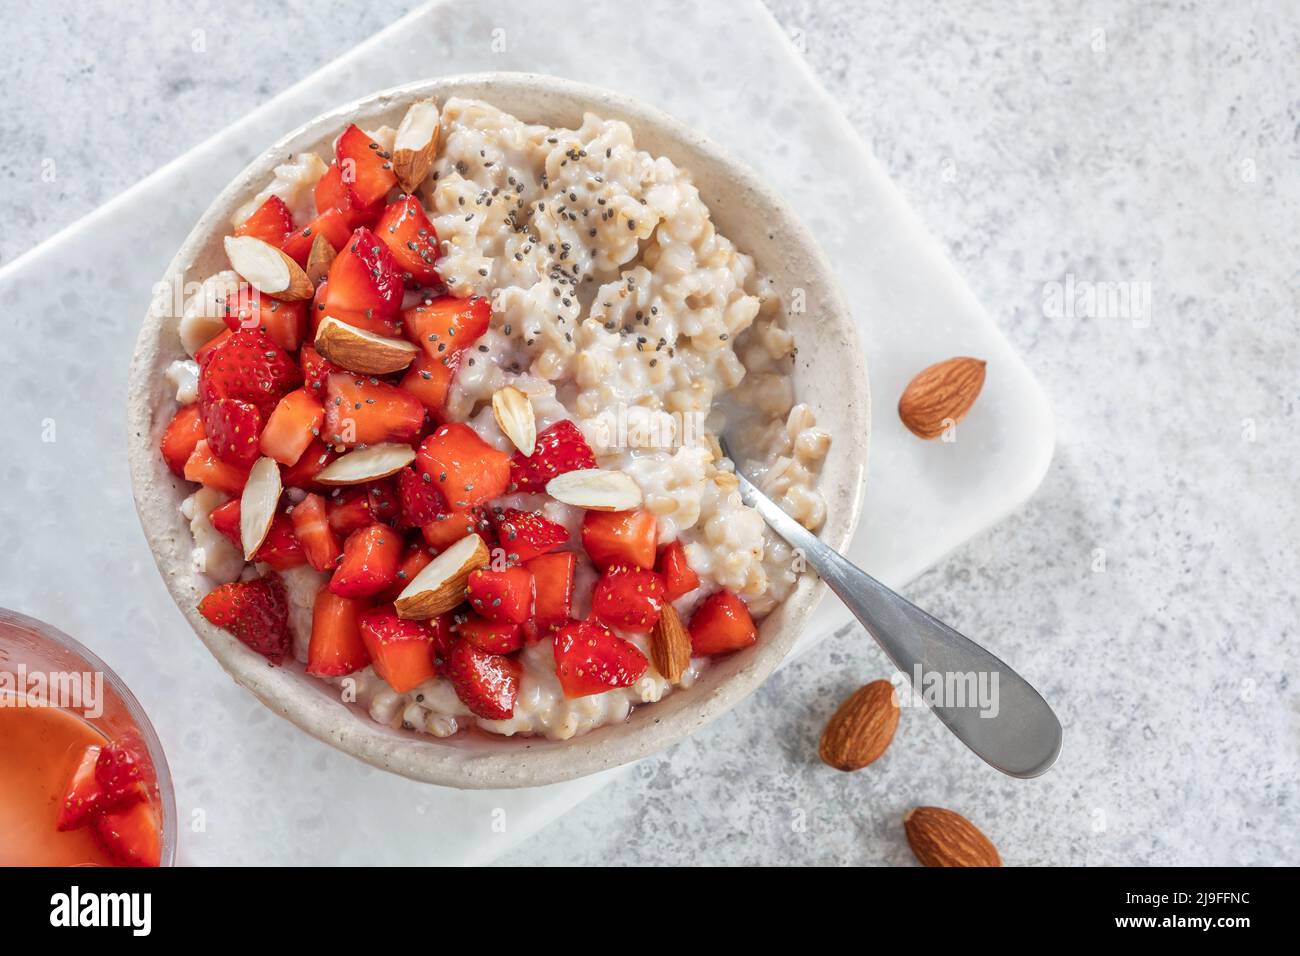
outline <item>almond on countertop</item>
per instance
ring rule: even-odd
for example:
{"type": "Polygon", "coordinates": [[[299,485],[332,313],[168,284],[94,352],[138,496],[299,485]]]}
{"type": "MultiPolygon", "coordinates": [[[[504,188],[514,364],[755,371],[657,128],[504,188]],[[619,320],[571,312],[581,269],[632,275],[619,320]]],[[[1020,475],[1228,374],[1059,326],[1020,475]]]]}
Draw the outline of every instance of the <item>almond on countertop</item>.
{"type": "Polygon", "coordinates": [[[958,421],[967,414],[981,391],[985,378],[986,361],[969,357],[957,357],[929,366],[911,380],[899,400],[898,413],[904,425],[921,439],[932,439],[940,436],[949,425],[958,421]]]}
{"type": "Polygon", "coordinates": [[[419,347],[404,339],[385,337],[351,325],[328,315],[320,323],[314,341],[315,348],[323,357],[348,370],[369,375],[384,375],[406,369],[420,352],[419,347]]]}
{"type": "Polygon", "coordinates": [[[490,564],[490,555],[486,544],[478,534],[469,534],[450,546],[419,572],[396,599],[395,606],[399,617],[406,619],[426,619],[452,610],[465,600],[468,578],[473,571],[490,564]]]}
{"type": "Polygon", "coordinates": [[[651,634],[651,648],[653,664],[662,676],[672,684],[677,684],[685,670],[689,665],[691,656],[691,643],[689,635],[678,614],[671,604],[665,604],[658,620],[651,634]]]}
{"type": "Polygon", "coordinates": [[[305,271],[290,257],[277,248],[253,236],[227,236],[224,240],[224,247],[232,269],[258,291],[285,301],[293,301],[311,298],[316,289],[305,271]]]}
{"type": "Polygon", "coordinates": [[[840,771],[854,771],[867,766],[882,756],[892,740],[899,721],[900,711],[894,697],[894,687],[888,680],[876,680],[859,688],[843,702],[828,722],[820,741],[819,751],[822,761],[840,771]]]}
{"type": "Polygon", "coordinates": [[[953,811],[937,807],[916,807],[904,816],[904,827],[909,844],[918,862],[927,867],[1000,867],[1002,863],[997,850],[989,839],[967,819],[953,811]]]}
{"type": "Polygon", "coordinates": [[[393,170],[403,191],[409,194],[414,192],[426,178],[436,157],[440,134],[440,112],[436,101],[431,99],[417,102],[410,107],[399,125],[394,139],[393,170]]]}

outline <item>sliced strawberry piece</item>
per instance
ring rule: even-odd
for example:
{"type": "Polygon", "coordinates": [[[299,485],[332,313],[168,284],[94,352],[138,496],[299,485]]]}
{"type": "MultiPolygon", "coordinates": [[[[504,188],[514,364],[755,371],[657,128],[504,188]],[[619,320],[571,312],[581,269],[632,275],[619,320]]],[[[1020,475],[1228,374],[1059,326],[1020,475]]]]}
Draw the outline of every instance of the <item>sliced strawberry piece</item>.
{"type": "Polygon", "coordinates": [[[491,304],[489,300],[478,296],[466,298],[440,295],[402,312],[403,332],[413,344],[420,345],[431,359],[451,359],[473,346],[489,327],[491,318],[491,304]]]}
{"type": "Polygon", "coordinates": [[[446,672],[451,650],[458,639],[451,629],[455,612],[450,612],[425,621],[432,637],[435,670],[439,676],[447,676],[446,672]]]}
{"type": "Polygon", "coordinates": [[[510,458],[483,441],[471,427],[463,423],[449,423],[439,427],[421,443],[417,456],[418,467],[431,478],[453,510],[472,508],[504,493],[509,485],[510,458]]]}
{"type": "Polygon", "coordinates": [[[150,867],[159,866],[161,861],[161,829],[159,813],[152,803],[146,801],[135,803],[121,809],[111,810],[93,817],[93,828],[98,841],[117,864],[125,866],[150,867]]]}
{"type": "Polygon", "coordinates": [[[368,597],[379,593],[394,582],[400,566],[403,544],[401,536],[385,524],[375,523],[350,534],[344,545],[342,557],[327,586],[333,593],[346,597],[368,597]]]}
{"type": "Polygon", "coordinates": [[[184,477],[185,465],[198,442],[204,439],[205,435],[200,409],[196,403],[181,407],[166,427],[160,442],[160,451],[170,470],[179,477],[184,477]]]}
{"type": "Polygon", "coordinates": [[[322,301],[327,314],[334,315],[336,311],[365,314],[368,310],[377,316],[395,316],[400,309],[404,288],[404,281],[397,263],[385,245],[365,227],[356,230],[338,253],[330,267],[322,301]]]}
{"type": "Polygon", "coordinates": [[[342,182],[347,189],[354,207],[365,208],[382,202],[389,191],[397,185],[397,178],[392,166],[390,154],[385,151],[355,124],[351,124],[339,138],[335,146],[336,158],[342,182]]]}
{"type": "Polygon", "coordinates": [[[184,479],[230,494],[237,495],[241,493],[248,478],[249,468],[234,465],[224,461],[213,454],[209,448],[208,443],[205,438],[197,443],[190,457],[186,462],[184,472],[184,479]]]}
{"type": "Polygon", "coordinates": [[[458,697],[473,714],[485,719],[502,720],[511,718],[519,691],[522,667],[513,659],[479,649],[466,640],[456,640],[449,652],[445,667],[445,674],[452,684],[458,697]]]}
{"type": "Polygon", "coordinates": [[[294,465],[317,437],[324,422],[324,408],[316,396],[306,388],[288,393],[278,402],[262,430],[259,441],[259,451],[286,466],[294,465]]]}
{"type": "Polygon", "coordinates": [[[362,528],[366,527],[375,521],[371,514],[371,499],[367,488],[363,486],[351,486],[342,489],[331,496],[327,501],[327,509],[329,524],[336,533],[345,537],[362,528]]]}
{"type": "Polygon", "coordinates": [[[400,382],[399,387],[415,396],[423,406],[439,417],[445,406],[448,393],[459,367],[460,355],[449,358],[432,358],[421,351],[406,372],[400,382]]]}
{"type": "Polygon", "coordinates": [[[308,489],[316,488],[315,479],[321,470],[339,455],[332,447],[328,446],[319,438],[315,437],[293,466],[281,469],[282,485],[287,488],[292,487],[308,489]]]}
{"type": "Polygon", "coordinates": [[[319,400],[323,399],[326,393],[326,383],[329,376],[335,373],[344,373],[343,369],[326,359],[311,345],[304,345],[299,354],[299,358],[304,380],[304,388],[319,400]]]}
{"type": "Polygon", "coordinates": [[[595,456],[574,422],[563,418],[538,434],[534,454],[528,457],[516,451],[510,465],[510,480],[518,491],[543,492],[547,483],[556,476],[570,471],[597,467],[595,456]]]}
{"type": "Polygon", "coordinates": [[[387,441],[406,442],[418,435],[423,425],[426,410],[410,393],[374,379],[357,377],[351,374],[333,374],[327,380],[323,436],[328,443],[353,447],[360,444],[374,444],[387,441]]]}
{"type": "Polygon", "coordinates": [[[147,789],[156,779],[154,769],[145,744],[138,734],[130,732],[99,748],[93,775],[103,795],[104,807],[117,806],[129,801],[147,797],[147,789]]]}
{"type": "Polygon", "coordinates": [[[234,236],[253,236],[273,246],[279,247],[294,226],[291,212],[281,198],[272,194],[242,223],[235,229],[234,236]]]}
{"type": "Polygon", "coordinates": [[[194,354],[194,361],[202,368],[207,358],[215,351],[225,345],[233,335],[233,330],[226,328],[202,345],[194,354]]]}
{"type": "Polygon", "coordinates": [[[216,530],[242,551],[242,540],[240,528],[241,503],[240,498],[233,498],[212,510],[209,515],[209,521],[216,530]]]}
{"type": "Polygon", "coordinates": [[[284,570],[307,563],[307,558],[295,534],[292,518],[285,510],[281,510],[275,516],[265,539],[253,556],[253,561],[265,563],[277,571],[284,570]]]}
{"type": "Polygon", "coordinates": [[[530,639],[535,640],[567,621],[571,612],[577,557],[576,552],[565,551],[537,556],[524,564],[534,577],[534,607],[530,639]]]}
{"type": "Polygon", "coordinates": [[[322,235],[336,252],[346,244],[356,226],[364,224],[360,221],[354,221],[350,213],[331,208],[323,211],[303,228],[294,231],[285,237],[281,249],[301,266],[305,267],[309,259],[311,249],[317,235],[322,235]]]}
{"type": "Polygon", "coordinates": [[[301,546],[306,561],[316,570],[324,572],[333,570],[342,551],[338,537],[330,526],[324,498],[317,494],[309,494],[292,507],[290,514],[294,534],[301,546]]]}
{"type": "Polygon", "coordinates": [[[360,631],[359,618],[369,605],[365,600],[342,597],[331,592],[328,587],[322,587],[318,592],[314,603],[311,635],[308,650],[307,672],[317,676],[345,676],[370,664],[370,657],[360,631]]]}
{"type": "Polygon", "coordinates": [[[740,649],[756,643],[757,633],[755,625],[744,602],[731,591],[717,591],[705,598],[692,615],[688,627],[691,639],[693,656],[705,656],[726,653],[740,649]]]}
{"type": "Polygon", "coordinates": [[[604,692],[617,687],[628,687],[642,676],[648,667],[648,661],[635,645],[617,636],[594,620],[569,622],[558,630],[553,647],[557,674],[566,697],[575,698],[604,692]]]}
{"type": "Polygon", "coordinates": [[[371,481],[365,485],[369,498],[371,515],[374,520],[392,526],[398,526],[401,521],[401,503],[398,496],[396,479],[391,477],[371,481]]]}
{"type": "Polygon", "coordinates": [[[660,550],[657,569],[664,580],[665,592],[664,596],[667,601],[674,601],[699,587],[700,579],[688,562],[683,543],[678,538],[660,550]]]}
{"type": "Polygon", "coordinates": [[[210,352],[200,364],[199,383],[199,404],[204,410],[218,399],[233,399],[254,404],[264,417],[269,415],[281,397],[301,384],[301,372],[291,358],[264,333],[258,329],[241,328],[232,332],[229,338],[210,352]]]}
{"type": "Polygon", "coordinates": [[[509,508],[492,514],[499,543],[505,549],[509,560],[525,562],[534,557],[552,551],[568,542],[569,532],[564,526],[543,516],[540,512],[530,512],[509,508]]]}
{"type": "Polygon", "coordinates": [[[400,338],[403,333],[403,325],[399,313],[378,313],[372,307],[362,311],[347,309],[329,305],[329,283],[327,279],[318,286],[311,308],[310,332],[313,342],[319,331],[319,327],[326,317],[330,317],[349,325],[387,338],[400,338]]]}
{"type": "Polygon", "coordinates": [[[414,543],[407,546],[401,561],[395,580],[392,585],[378,596],[378,600],[385,603],[394,602],[415,576],[434,559],[428,547],[421,543],[414,543]]]}
{"type": "MultiPolygon", "coordinates": [[[[337,161],[333,161],[314,187],[314,197],[316,208],[324,214],[330,212],[335,213],[346,228],[346,236],[360,226],[372,227],[383,213],[384,205],[382,200],[366,207],[358,207],[354,203],[351,191],[343,181],[342,170],[337,161]]],[[[342,245],[332,243],[337,251],[342,245]]]]}
{"type": "Polygon", "coordinates": [[[427,545],[439,553],[469,534],[478,531],[479,517],[472,510],[456,510],[436,517],[430,522],[421,527],[421,533],[427,545]]]}
{"type": "Polygon", "coordinates": [[[392,605],[385,605],[363,612],[359,618],[360,633],[377,674],[398,693],[404,693],[435,676],[433,635],[423,622],[400,619],[392,605]]]}
{"type": "Polygon", "coordinates": [[[250,468],[259,456],[258,442],[262,425],[262,415],[256,406],[248,402],[234,399],[217,399],[203,407],[203,425],[209,449],[222,461],[244,468],[250,468]]]}
{"type": "MultiPolygon", "coordinates": [[[[57,826],[58,831],[67,831],[77,829],[88,823],[92,815],[99,813],[114,805],[116,801],[110,797],[96,777],[96,766],[101,753],[101,746],[91,744],[85,750],[67,788],[60,810],[57,826]]],[[[136,793],[142,797],[147,795],[143,785],[137,785],[136,793]]]]}
{"type": "Polygon", "coordinates": [[[523,624],[531,616],[533,597],[533,586],[532,575],[526,568],[515,566],[501,570],[477,569],[470,574],[467,585],[467,595],[470,606],[482,617],[495,621],[505,621],[516,624],[523,624]]]}
{"type": "Polygon", "coordinates": [[[249,286],[242,286],[239,290],[229,295],[226,299],[224,321],[231,330],[243,328],[261,330],[282,349],[289,352],[296,351],[301,345],[306,327],[307,305],[301,301],[282,301],[261,293],[249,286]]]}
{"type": "Polygon", "coordinates": [[[408,467],[398,472],[396,481],[402,524],[406,527],[422,527],[448,511],[445,500],[433,482],[432,477],[426,473],[417,471],[414,467],[408,467]]]}
{"type": "Polygon", "coordinates": [[[291,637],[288,625],[288,605],[284,585],[277,574],[271,573],[259,578],[220,585],[204,597],[198,605],[199,612],[213,624],[230,632],[243,643],[275,664],[281,664],[289,650],[291,637]]]}
{"type": "Polygon", "coordinates": [[[375,228],[375,234],[389,249],[406,279],[425,286],[440,282],[440,277],[435,268],[439,253],[438,236],[419,202],[414,196],[406,196],[387,205],[375,228]]]}
{"type": "Polygon", "coordinates": [[[470,617],[454,627],[455,633],[478,649],[494,654],[509,654],[523,647],[524,643],[520,625],[506,621],[490,620],[479,617],[470,617]]]}
{"type": "Polygon", "coordinates": [[[657,522],[653,513],[643,511],[604,512],[587,511],[584,516],[581,533],[583,547],[593,562],[602,569],[615,564],[628,564],[645,569],[653,569],[656,555],[657,522]]]}
{"type": "Polygon", "coordinates": [[[657,573],[626,565],[614,565],[607,568],[595,586],[592,596],[592,609],[595,616],[605,625],[635,632],[648,633],[658,621],[665,601],[664,581],[657,573]]]}

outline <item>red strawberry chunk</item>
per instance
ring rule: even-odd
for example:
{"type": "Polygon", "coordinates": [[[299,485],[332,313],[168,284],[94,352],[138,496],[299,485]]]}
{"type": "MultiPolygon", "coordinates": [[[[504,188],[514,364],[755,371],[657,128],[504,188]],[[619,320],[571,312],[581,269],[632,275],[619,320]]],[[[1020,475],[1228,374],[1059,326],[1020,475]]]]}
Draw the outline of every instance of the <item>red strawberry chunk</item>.
{"type": "Polygon", "coordinates": [[[657,520],[651,512],[642,511],[606,512],[587,511],[584,516],[581,532],[583,548],[596,566],[602,568],[617,564],[627,564],[646,569],[654,568],[656,554],[657,520]]]}
{"type": "Polygon", "coordinates": [[[144,801],[97,815],[93,820],[93,828],[98,841],[117,864],[125,866],[150,867],[159,866],[161,861],[161,827],[159,813],[152,803],[144,801]]]}
{"type": "MultiPolygon", "coordinates": [[[[287,512],[281,511],[276,514],[263,542],[253,556],[252,561],[265,563],[276,570],[284,570],[301,565],[307,560],[294,529],[292,518],[287,512]]],[[[238,549],[243,550],[240,526],[241,502],[236,497],[212,510],[209,516],[209,521],[217,531],[230,540],[238,549]]]]}
{"type": "Polygon", "coordinates": [[[185,462],[184,479],[230,494],[239,495],[248,479],[249,468],[228,463],[215,456],[209,448],[207,439],[197,442],[190,458],[185,462]]]}
{"type": "Polygon", "coordinates": [[[421,527],[421,533],[427,545],[436,552],[440,552],[469,534],[479,530],[479,519],[476,513],[470,510],[454,510],[439,516],[421,527]]]}
{"type": "Polygon", "coordinates": [[[269,456],[282,465],[293,466],[317,437],[324,422],[324,410],[320,400],[306,388],[293,391],[283,397],[275,407],[261,432],[258,445],[260,453],[269,456]]]}
{"type": "Polygon", "coordinates": [[[534,454],[528,457],[516,451],[510,465],[510,479],[518,491],[542,492],[552,478],[571,471],[597,467],[594,454],[574,422],[565,418],[551,425],[538,435],[534,454]]]}
{"type": "Polygon", "coordinates": [[[329,523],[325,499],[317,494],[308,494],[292,508],[290,514],[294,534],[300,544],[306,560],[315,570],[324,572],[333,570],[342,551],[338,538],[329,523]]]}
{"type": "Polygon", "coordinates": [[[260,329],[240,328],[230,333],[229,338],[209,351],[200,364],[199,383],[199,403],[204,410],[218,399],[233,399],[254,404],[265,418],[271,413],[279,399],[301,384],[301,372],[292,359],[260,329]]]}
{"type": "Polygon", "coordinates": [[[60,808],[57,829],[62,832],[77,829],[88,823],[93,815],[134,800],[147,798],[147,790],[143,782],[129,782],[111,795],[97,779],[96,770],[102,749],[99,745],[90,745],[85,749],[70,781],[60,808]]]}
{"type": "Polygon", "coordinates": [[[333,315],[337,311],[365,314],[368,310],[378,317],[395,316],[400,309],[404,288],[404,281],[397,262],[384,244],[369,230],[363,227],[357,229],[339,251],[330,267],[322,300],[326,314],[333,315]]]}
{"type": "Polygon", "coordinates": [[[282,484],[285,488],[293,487],[311,489],[317,487],[314,480],[321,470],[339,455],[332,447],[328,446],[319,438],[314,438],[294,465],[280,469],[282,484]]]}
{"type": "Polygon", "coordinates": [[[614,688],[630,686],[646,672],[648,661],[635,645],[617,636],[594,620],[569,622],[558,630],[553,647],[557,674],[566,697],[575,698],[604,692],[614,688]]]}
{"type": "Polygon", "coordinates": [[[333,593],[325,586],[318,591],[314,604],[311,635],[308,650],[307,673],[319,676],[345,676],[370,664],[370,656],[362,637],[359,624],[360,615],[368,608],[366,600],[342,597],[333,593]]]}
{"type": "Polygon", "coordinates": [[[226,462],[244,468],[250,468],[259,456],[259,440],[262,424],[262,415],[256,406],[248,402],[234,399],[217,399],[203,407],[203,425],[209,448],[217,457],[226,462]]]}
{"type": "Polygon", "coordinates": [[[201,413],[198,404],[190,404],[180,408],[167,426],[160,441],[160,451],[170,470],[179,477],[184,477],[185,464],[193,453],[195,447],[205,436],[201,413]]]}
{"type": "Polygon", "coordinates": [[[433,645],[435,670],[439,676],[446,676],[447,666],[452,648],[458,639],[451,629],[455,612],[450,612],[428,620],[424,622],[431,632],[433,645]]]}
{"type": "Polygon", "coordinates": [[[510,658],[479,649],[465,639],[456,641],[448,654],[444,670],[459,698],[474,715],[491,720],[511,719],[519,691],[522,669],[518,662],[510,658]]]}
{"type": "Polygon", "coordinates": [[[104,794],[105,806],[119,805],[123,801],[147,797],[147,788],[153,784],[155,777],[153,766],[144,742],[136,733],[130,732],[100,748],[94,770],[94,778],[104,794]]]}
{"type": "Polygon", "coordinates": [[[454,627],[455,633],[478,649],[495,654],[509,654],[523,647],[524,641],[521,631],[520,625],[506,621],[489,620],[479,617],[470,617],[454,627]]]}
{"type": "Polygon", "coordinates": [[[453,359],[476,343],[489,327],[491,318],[491,305],[489,300],[478,296],[466,298],[439,295],[402,312],[403,332],[411,342],[422,347],[430,358],[436,360],[453,359]]]}
{"type": "Polygon", "coordinates": [[[242,540],[240,528],[241,502],[239,498],[234,498],[211,510],[209,517],[209,521],[215,529],[242,551],[242,540]]]}
{"type": "Polygon", "coordinates": [[[743,601],[730,591],[718,591],[708,596],[693,613],[688,626],[694,656],[706,656],[731,652],[754,644],[757,639],[756,627],[743,601]]]}
{"type": "Polygon", "coordinates": [[[379,594],[378,600],[386,603],[395,601],[418,573],[432,561],[434,557],[427,546],[419,543],[414,543],[407,546],[394,582],[389,588],[379,594]]]}
{"type": "MultiPolygon", "coordinates": [[[[372,227],[383,213],[384,205],[382,199],[369,206],[357,206],[354,202],[351,190],[343,179],[343,169],[336,160],[330,164],[325,174],[318,180],[314,190],[315,205],[322,217],[331,214],[337,217],[339,223],[346,229],[344,241],[351,231],[361,226],[372,227]]],[[[331,241],[337,251],[342,244],[331,241]]]]}
{"type": "Polygon", "coordinates": [[[353,206],[363,208],[372,206],[383,201],[389,191],[397,185],[397,179],[392,167],[391,156],[353,123],[342,134],[336,144],[336,161],[340,170],[341,178],[350,195],[353,206]]]}
{"type": "Polygon", "coordinates": [[[233,335],[233,330],[226,328],[202,345],[195,353],[193,359],[201,369],[207,358],[219,348],[225,345],[233,335]]]}
{"type": "Polygon", "coordinates": [[[291,212],[281,198],[272,194],[242,223],[235,229],[234,236],[253,236],[273,246],[279,247],[294,226],[291,212]]]}
{"type": "Polygon", "coordinates": [[[376,672],[398,693],[404,693],[435,676],[433,636],[429,628],[422,622],[401,619],[391,604],[364,611],[359,618],[360,633],[376,672]]]}
{"type": "Polygon", "coordinates": [[[439,256],[438,237],[419,201],[412,196],[405,196],[387,206],[375,227],[375,234],[388,248],[406,278],[420,285],[430,285],[441,280],[434,266],[439,256]]]}
{"type": "Polygon", "coordinates": [[[425,409],[413,395],[388,384],[375,379],[340,373],[329,376],[326,386],[325,417],[322,435],[327,443],[352,447],[361,444],[374,444],[387,441],[406,442],[418,435],[424,423],[425,409]]]}
{"type": "Polygon", "coordinates": [[[334,492],[327,500],[327,513],[330,526],[338,534],[346,537],[355,531],[373,523],[375,519],[371,516],[371,502],[368,490],[365,486],[350,486],[334,492]]]}
{"type": "Polygon", "coordinates": [[[468,578],[467,593],[469,604],[480,616],[493,621],[505,621],[515,624],[523,624],[531,616],[533,597],[533,582],[531,573],[525,568],[516,566],[502,570],[480,569],[473,571],[468,578]]]}
{"type": "Polygon", "coordinates": [[[328,584],[329,589],[340,596],[358,598],[378,594],[394,582],[400,566],[403,544],[401,536],[386,524],[374,523],[349,535],[344,545],[342,557],[328,584]]]}
{"type": "Polygon", "coordinates": [[[508,560],[525,562],[534,557],[552,551],[568,542],[569,532],[564,526],[543,516],[540,512],[530,512],[510,508],[492,514],[499,543],[506,551],[508,560]]]}
{"type": "Polygon", "coordinates": [[[700,579],[688,562],[683,543],[678,539],[668,544],[660,551],[658,561],[658,571],[664,580],[666,601],[674,601],[699,587],[700,579]]]}
{"type": "Polygon", "coordinates": [[[452,383],[459,368],[460,355],[450,358],[432,358],[421,351],[417,356],[402,378],[399,387],[415,396],[423,405],[437,416],[442,412],[452,383]]]}
{"type": "Polygon", "coordinates": [[[288,352],[297,351],[305,334],[307,307],[303,301],[281,301],[245,285],[226,298],[224,321],[232,331],[242,328],[262,330],[278,346],[288,352]]]}
{"type": "Polygon", "coordinates": [[[284,239],[281,249],[301,266],[305,267],[309,259],[311,249],[318,235],[324,236],[325,239],[336,252],[347,243],[354,229],[373,220],[363,221],[363,217],[357,217],[338,209],[329,208],[322,212],[302,229],[296,229],[284,239]]]}
{"type": "Polygon", "coordinates": [[[198,605],[199,612],[213,624],[230,632],[243,643],[275,664],[281,664],[289,650],[291,637],[288,625],[288,605],[284,586],[278,575],[272,572],[260,578],[220,585],[204,597],[198,605]]]}
{"type": "Polygon", "coordinates": [[[658,621],[665,601],[664,581],[657,573],[625,565],[613,565],[606,570],[595,586],[592,597],[592,611],[600,621],[609,626],[642,633],[650,631],[658,621]]]}
{"type": "Polygon", "coordinates": [[[530,639],[536,640],[569,619],[571,611],[577,558],[577,554],[571,550],[537,556],[524,564],[534,578],[534,607],[530,639]]]}
{"type": "Polygon", "coordinates": [[[327,380],[330,375],[337,372],[344,372],[341,368],[323,357],[312,345],[303,345],[299,355],[304,381],[304,388],[320,400],[324,398],[327,380]]]}
{"type": "Polygon", "coordinates": [[[483,441],[471,427],[463,423],[450,423],[441,426],[422,442],[417,455],[417,464],[423,472],[429,475],[452,509],[468,509],[501,495],[509,487],[510,457],[483,441]]]}
{"type": "Polygon", "coordinates": [[[421,527],[437,519],[440,514],[445,514],[448,510],[445,500],[434,483],[431,476],[412,467],[408,467],[397,473],[397,492],[400,505],[402,523],[406,527],[421,527]]]}

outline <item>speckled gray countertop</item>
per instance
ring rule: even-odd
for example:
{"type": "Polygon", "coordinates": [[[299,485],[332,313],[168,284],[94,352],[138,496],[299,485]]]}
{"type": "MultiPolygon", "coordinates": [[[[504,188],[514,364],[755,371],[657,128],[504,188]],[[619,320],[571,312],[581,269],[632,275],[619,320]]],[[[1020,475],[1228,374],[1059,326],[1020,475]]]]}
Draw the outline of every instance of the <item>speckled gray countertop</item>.
{"type": "MultiPolygon", "coordinates": [[[[930,802],[966,812],[995,840],[1009,864],[1300,863],[1300,712],[1295,624],[1300,597],[1297,422],[1300,249],[1300,30],[1290,3],[1113,3],[971,4],[941,10],[903,2],[772,2],[769,6],[1050,393],[1058,424],[1056,460],[1031,503],[912,584],[908,596],[968,633],[1048,640],[1060,647],[1058,707],[1068,739],[1059,766],[1038,782],[1011,781],[989,771],[923,714],[910,711],[888,756],[865,772],[842,776],[816,760],[819,728],[845,692],[890,670],[860,630],[842,632],[787,668],[733,714],[610,787],[509,854],[505,863],[909,863],[898,820],[907,806],[930,802]],[[1056,308],[1066,290],[1078,307],[1056,308]]],[[[5,95],[0,103],[0,264],[7,262],[406,11],[413,2],[359,5],[330,0],[280,5],[192,2],[142,5],[57,0],[8,19],[5,95]]]]}

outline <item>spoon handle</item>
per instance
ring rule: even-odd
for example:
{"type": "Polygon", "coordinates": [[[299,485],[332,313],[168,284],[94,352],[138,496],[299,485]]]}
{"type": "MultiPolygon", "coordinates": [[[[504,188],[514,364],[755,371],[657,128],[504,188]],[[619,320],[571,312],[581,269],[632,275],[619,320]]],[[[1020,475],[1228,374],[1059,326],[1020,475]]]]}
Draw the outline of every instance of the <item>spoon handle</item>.
{"type": "Polygon", "coordinates": [[[1061,748],[1062,728],[1050,706],[1028,682],[997,657],[872,578],[795,521],[737,471],[742,499],[760,513],[770,527],[801,553],[806,561],[865,627],[899,669],[912,681],[916,693],[955,736],[990,765],[1010,776],[1026,778],[1042,774],[1053,765],[1061,748]]]}

